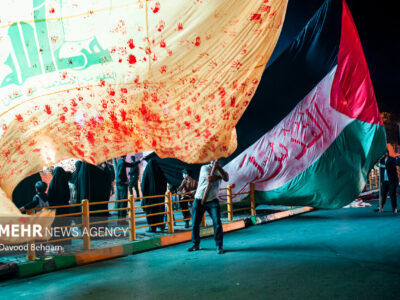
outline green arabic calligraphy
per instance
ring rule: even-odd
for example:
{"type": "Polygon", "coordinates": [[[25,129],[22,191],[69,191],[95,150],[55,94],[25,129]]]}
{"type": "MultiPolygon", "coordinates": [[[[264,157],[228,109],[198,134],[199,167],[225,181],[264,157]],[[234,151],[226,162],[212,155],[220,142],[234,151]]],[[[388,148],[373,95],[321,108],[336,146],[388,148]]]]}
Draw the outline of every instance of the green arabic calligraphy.
{"type": "Polygon", "coordinates": [[[33,0],[34,14],[34,19],[35,29],[30,25],[24,22],[18,22],[11,25],[8,31],[8,35],[10,39],[15,57],[10,53],[5,63],[12,70],[9,74],[5,76],[1,83],[0,88],[12,84],[22,85],[28,78],[65,69],[84,70],[95,64],[102,64],[112,61],[109,51],[101,47],[96,37],[93,37],[87,49],[83,47],[78,55],[65,58],[60,57],[60,52],[62,45],[53,51],[50,45],[47,25],[45,17],[45,0],[33,0]],[[38,37],[36,42],[35,35],[38,37]]]}

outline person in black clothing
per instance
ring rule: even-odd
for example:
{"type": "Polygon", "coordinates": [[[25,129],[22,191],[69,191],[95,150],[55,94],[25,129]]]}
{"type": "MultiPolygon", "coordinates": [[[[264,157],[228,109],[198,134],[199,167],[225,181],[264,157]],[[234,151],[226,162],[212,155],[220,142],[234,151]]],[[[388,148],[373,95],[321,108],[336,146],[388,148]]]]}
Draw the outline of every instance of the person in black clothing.
{"type": "MultiPolygon", "coordinates": [[[[143,174],[141,185],[141,189],[144,197],[147,196],[151,196],[162,195],[161,197],[149,198],[142,200],[142,205],[145,206],[164,203],[165,201],[165,197],[164,195],[167,189],[167,180],[161,169],[159,165],[155,159],[150,159],[143,174]]],[[[162,232],[165,228],[164,220],[165,214],[161,214],[165,211],[165,205],[156,205],[144,209],[146,215],[157,214],[152,216],[146,216],[147,221],[148,225],[151,225],[148,230],[150,232],[155,232],[158,226],[162,232]],[[158,225],[154,225],[152,224],[160,224],[158,225]]]]}
{"type": "Polygon", "coordinates": [[[42,180],[40,174],[41,173],[37,173],[27,177],[20,182],[18,184],[14,189],[12,193],[12,200],[16,207],[21,207],[32,201],[32,200],[36,193],[35,189],[35,185],[37,182],[42,180]]]}
{"type": "Polygon", "coordinates": [[[49,203],[48,198],[46,193],[47,185],[46,183],[42,181],[38,181],[37,183],[36,181],[35,187],[36,193],[32,201],[20,208],[21,213],[27,212],[26,211],[34,208],[47,207],[49,206],[49,203]]]}
{"type": "MultiPolygon", "coordinates": [[[[48,199],[50,206],[60,206],[69,205],[70,195],[70,191],[68,183],[69,176],[65,170],[61,167],[56,167],[54,170],[52,179],[50,182],[48,192],[48,199]]],[[[54,222],[53,225],[54,228],[59,228],[71,225],[71,217],[57,217],[54,222]]],[[[70,207],[64,207],[60,208],[56,208],[56,215],[62,215],[71,213],[70,207]]],[[[64,234],[64,233],[56,236],[52,236],[52,239],[58,240],[59,239],[70,238],[69,234],[64,234]]],[[[60,245],[64,245],[71,244],[71,240],[61,242],[55,241],[55,244],[60,245]]]]}
{"type": "Polygon", "coordinates": [[[132,167],[130,167],[129,176],[129,185],[128,187],[130,195],[133,195],[133,187],[135,188],[136,196],[136,197],[140,197],[138,186],[139,172],[139,165],[141,161],[140,160],[136,162],[135,161],[135,157],[133,156],[131,156],[132,164],[134,164],[134,166],[132,167]]]}
{"type": "MultiPolygon", "coordinates": [[[[55,206],[68,205],[70,198],[70,191],[68,183],[68,175],[62,167],[56,167],[54,170],[53,177],[49,185],[48,196],[50,206],[55,206]]],[[[60,208],[56,209],[56,215],[65,214],[69,214],[69,207],[65,208],[60,208]]]]}
{"type": "MultiPolygon", "coordinates": [[[[126,157],[126,155],[124,155],[118,160],[117,165],[116,183],[117,191],[117,195],[116,200],[128,199],[128,184],[129,184],[126,172],[126,168],[129,167],[133,167],[139,163],[141,162],[129,163],[125,161],[126,157]]],[[[118,218],[125,218],[127,214],[127,210],[122,210],[118,211],[118,218]]],[[[117,202],[117,208],[126,208],[127,206],[127,201],[123,202],[117,202]]]]}
{"type": "Polygon", "coordinates": [[[103,162],[100,166],[104,171],[106,175],[107,179],[107,187],[109,198],[113,193],[113,182],[115,179],[115,175],[114,168],[106,162],[103,162]]]}
{"type": "Polygon", "coordinates": [[[386,152],[385,156],[381,159],[378,165],[380,168],[381,183],[380,190],[381,188],[380,207],[380,212],[383,212],[383,208],[385,204],[388,193],[391,199],[392,209],[394,213],[397,213],[397,197],[396,192],[399,181],[396,166],[400,166],[400,158],[396,156],[396,158],[389,156],[389,152],[386,152]]]}
{"type": "MultiPolygon", "coordinates": [[[[103,168],[85,162],[81,162],[77,176],[76,185],[76,191],[77,203],[81,203],[85,198],[90,202],[104,202],[109,201],[110,193],[110,188],[109,184],[110,180],[109,176],[103,168]]],[[[103,210],[107,210],[109,204],[105,203],[91,206],[90,209],[92,211],[103,210]]],[[[103,212],[101,213],[96,213],[94,216],[96,217],[103,216],[108,216],[108,212],[103,212]]]]}

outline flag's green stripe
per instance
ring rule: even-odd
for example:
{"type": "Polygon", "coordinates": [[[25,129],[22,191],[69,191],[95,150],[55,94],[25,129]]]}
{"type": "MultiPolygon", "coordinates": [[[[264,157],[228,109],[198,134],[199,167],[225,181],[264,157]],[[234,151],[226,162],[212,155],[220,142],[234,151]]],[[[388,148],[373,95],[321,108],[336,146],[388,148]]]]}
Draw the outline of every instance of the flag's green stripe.
{"type": "Polygon", "coordinates": [[[348,204],[356,198],[362,190],[366,182],[367,175],[377,161],[386,152],[386,139],[385,130],[382,125],[370,124],[356,119],[347,126],[327,150],[310,167],[280,188],[270,191],[265,192],[261,191],[256,191],[256,201],[259,203],[310,206],[318,208],[338,208],[348,204]]]}

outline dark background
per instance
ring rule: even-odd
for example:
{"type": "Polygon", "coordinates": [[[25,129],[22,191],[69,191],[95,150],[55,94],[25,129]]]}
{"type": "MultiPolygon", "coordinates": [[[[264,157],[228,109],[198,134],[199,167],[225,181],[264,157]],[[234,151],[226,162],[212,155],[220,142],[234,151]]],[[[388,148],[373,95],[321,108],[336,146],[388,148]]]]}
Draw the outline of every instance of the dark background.
{"type": "MultiPolygon", "coordinates": [[[[400,99],[399,95],[400,85],[400,23],[399,11],[395,9],[393,1],[346,0],[358,31],[369,69],[377,100],[380,111],[395,112],[400,113],[400,99]]],[[[287,12],[281,35],[274,52],[269,63],[270,63],[290,44],[325,0],[289,0],[287,12]]]]}

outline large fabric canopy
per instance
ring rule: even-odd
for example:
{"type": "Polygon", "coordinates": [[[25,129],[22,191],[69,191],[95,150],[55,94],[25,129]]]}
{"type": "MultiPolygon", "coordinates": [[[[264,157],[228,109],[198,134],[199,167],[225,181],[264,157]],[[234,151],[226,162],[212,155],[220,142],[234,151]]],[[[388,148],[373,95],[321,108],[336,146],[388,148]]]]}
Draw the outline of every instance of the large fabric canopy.
{"type": "Polygon", "coordinates": [[[287,0],[222,0],[218,1],[206,0],[167,1],[95,0],[80,1],[70,0],[29,0],[19,1],[7,0],[2,2],[3,9],[0,14],[0,100],[0,215],[20,214],[9,200],[13,189],[21,179],[61,160],[75,157],[94,164],[122,154],[154,150],[162,157],[175,157],[187,162],[203,162],[231,154],[237,146],[235,126],[249,103],[258,85],[261,75],[278,39],[286,10],[287,0]]]}
{"type": "MultiPolygon", "coordinates": [[[[260,86],[236,127],[238,146],[234,154],[222,160],[230,176],[230,182],[222,182],[222,187],[230,184],[234,193],[249,191],[250,182],[255,184],[257,203],[309,206],[320,208],[336,208],[345,206],[356,198],[365,186],[368,173],[386,150],[385,130],[380,116],[368,70],[356,28],[346,3],[341,0],[327,0],[315,14],[295,40],[265,71],[260,82],[260,86]]],[[[180,172],[185,165],[175,159],[158,159],[158,163],[171,183],[182,180],[180,172]]],[[[233,196],[233,201],[239,201],[247,195],[233,196]]],[[[187,165],[195,171],[199,169],[197,165],[187,165]]]]}

